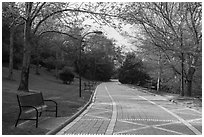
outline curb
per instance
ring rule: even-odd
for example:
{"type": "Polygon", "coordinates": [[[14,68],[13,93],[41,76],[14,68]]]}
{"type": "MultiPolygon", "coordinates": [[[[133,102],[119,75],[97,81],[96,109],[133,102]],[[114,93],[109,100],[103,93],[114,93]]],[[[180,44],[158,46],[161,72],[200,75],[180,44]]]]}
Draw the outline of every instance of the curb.
{"type": "MultiPolygon", "coordinates": [[[[59,126],[56,128],[46,133],[45,135],[54,135],[67,125],[71,122],[83,112],[92,102],[93,98],[95,94],[94,94],[96,89],[95,89],[90,98],[88,102],[84,105],[82,109],[81,109],[67,120],[59,126]]],[[[97,84],[96,88],[98,86],[97,84]]]]}

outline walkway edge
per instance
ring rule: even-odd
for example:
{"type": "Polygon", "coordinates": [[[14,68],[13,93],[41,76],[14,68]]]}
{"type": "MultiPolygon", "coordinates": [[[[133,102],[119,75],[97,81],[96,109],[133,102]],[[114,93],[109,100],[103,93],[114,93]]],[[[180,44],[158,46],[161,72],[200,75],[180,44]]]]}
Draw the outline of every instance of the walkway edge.
{"type": "Polygon", "coordinates": [[[94,100],[93,99],[95,96],[96,90],[98,85],[97,85],[88,102],[84,105],[82,109],[81,109],[67,120],[59,126],[56,128],[46,133],[45,135],[54,135],[62,129],[71,122],[75,119],[89,106],[94,100]]]}

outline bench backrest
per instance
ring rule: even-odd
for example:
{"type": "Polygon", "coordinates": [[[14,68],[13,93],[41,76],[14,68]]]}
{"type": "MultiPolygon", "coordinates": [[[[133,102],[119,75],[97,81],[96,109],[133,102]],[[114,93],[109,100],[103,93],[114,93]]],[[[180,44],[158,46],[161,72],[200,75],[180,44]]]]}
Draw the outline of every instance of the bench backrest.
{"type": "Polygon", "coordinates": [[[44,103],[42,93],[30,93],[32,94],[24,95],[17,95],[19,106],[37,106],[44,105],[44,103]]]}

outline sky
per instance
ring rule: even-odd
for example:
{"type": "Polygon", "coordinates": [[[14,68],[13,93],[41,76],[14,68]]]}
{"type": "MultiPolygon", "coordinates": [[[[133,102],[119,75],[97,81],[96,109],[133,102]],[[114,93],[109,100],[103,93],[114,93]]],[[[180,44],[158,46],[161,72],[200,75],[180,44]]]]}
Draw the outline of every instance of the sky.
{"type": "MultiPolygon", "coordinates": [[[[131,43],[130,39],[127,37],[122,35],[121,32],[120,32],[112,27],[105,25],[101,25],[93,22],[91,19],[87,19],[84,23],[84,24],[89,25],[91,25],[91,27],[89,31],[95,30],[99,30],[103,32],[108,38],[116,40],[116,46],[123,46],[126,48],[123,50],[127,51],[136,50],[136,47],[132,44],[131,43]]],[[[131,31],[133,26],[132,25],[126,24],[125,26],[124,24],[122,29],[125,33],[125,31],[130,33],[130,35],[132,31],[131,31]]]]}
{"type": "MultiPolygon", "coordinates": [[[[115,39],[116,40],[118,45],[121,45],[126,47],[128,49],[126,50],[130,50],[135,47],[130,43],[130,42],[128,38],[122,35],[116,30],[115,29],[108,26],[105,26],[103,27],[105,32],[106,32],[108,37],[111,38],[115,39]]],[[[129,31],[130,33],[131,29],[130,26],[122,29],[124,29],[124,31],[129,31]]]]}

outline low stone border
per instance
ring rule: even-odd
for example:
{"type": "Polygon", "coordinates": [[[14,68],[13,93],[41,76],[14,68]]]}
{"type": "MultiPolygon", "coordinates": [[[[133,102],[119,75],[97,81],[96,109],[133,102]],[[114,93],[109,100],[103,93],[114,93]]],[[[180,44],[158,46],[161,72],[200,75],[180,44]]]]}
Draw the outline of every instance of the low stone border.
{"type": "MultiPolygon", "coordinates": [[[[95,88],[94,92],[92,94],[89,100],[86,104],[87,105],[84,105],[82,109],[81,109],[70,118],[66,120],[66,121],[56,128],[46,133],[46,135],[54,135],[62,129],[76,118],[91,104],[95,95],[96,90],[95,92],[96,88],[95,88]]],[[[95,86],[97,87],[99,85],[95,86]]]]}

